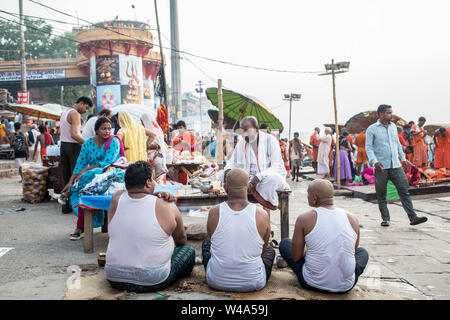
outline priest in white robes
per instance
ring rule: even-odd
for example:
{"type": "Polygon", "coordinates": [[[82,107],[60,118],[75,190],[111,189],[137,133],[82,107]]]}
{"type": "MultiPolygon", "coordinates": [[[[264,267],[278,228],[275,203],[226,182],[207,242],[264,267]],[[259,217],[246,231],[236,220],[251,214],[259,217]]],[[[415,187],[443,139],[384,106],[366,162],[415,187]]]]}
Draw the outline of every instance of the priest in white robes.
{"type": "Polygon", "coordinates": [[[238,142],[230,159],[223,170],[219,172],[219,179],[223,182],[228,171],[234,168],[240,168],[246,170],[249,174],[250,178],[249,191],[263,206],[271,210],[277,209],[278,205],[278,197],[277,190],[288,190],[289,186],[286,182],[285,178],[287,174],[281,154],[279,143],[275,137],[259,130],[257,118],[249,116],[241,120],[240,127],[242,131],[243,139],[238,142]]]}

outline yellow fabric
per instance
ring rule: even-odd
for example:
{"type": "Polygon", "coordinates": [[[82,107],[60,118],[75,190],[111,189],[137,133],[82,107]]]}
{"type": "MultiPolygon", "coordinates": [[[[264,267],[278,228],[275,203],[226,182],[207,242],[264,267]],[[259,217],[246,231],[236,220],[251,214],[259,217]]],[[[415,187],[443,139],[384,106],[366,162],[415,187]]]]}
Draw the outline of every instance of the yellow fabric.
{"type": "Polygon", "coordinates": [[[0,124],[0,138],[6,133],[5,130],[5,126],[2,122],[2,124],[0,124]]]}
{"type": "Polygon", "coordinates": [[[122,141],[125,149],[126,157],[128,162],[147,161],[146,142],[147,138],[145,128],[141,125],[136,123],[127,111],[119,111],[118,116],[118,123],[121,128],[116,135],[122,136],[122,141]]]}

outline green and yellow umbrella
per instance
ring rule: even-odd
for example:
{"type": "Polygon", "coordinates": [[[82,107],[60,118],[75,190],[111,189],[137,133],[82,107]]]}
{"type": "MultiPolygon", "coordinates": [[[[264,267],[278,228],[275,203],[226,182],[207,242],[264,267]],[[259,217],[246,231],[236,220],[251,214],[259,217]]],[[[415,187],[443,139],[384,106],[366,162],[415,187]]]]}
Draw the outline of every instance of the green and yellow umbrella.
{"type": "MultiPolygon", "coordinates": [[[[238,123],[242,118],[249,116],[255,116],[259,124],[266,123],[268,124],[271,130],[279,130],[280,132],[283,130],[283,126],[280,121],[264,103],[253,97],[239,93],[230,90],[222,89],[223,97],[223,110],[224,116],[227,116],[233,119],[238,123]]],[[[218,95],[217,97],[218,88],[208,88],[206,91],[206,96],[214,106],[218,107],[218,95]]]]}

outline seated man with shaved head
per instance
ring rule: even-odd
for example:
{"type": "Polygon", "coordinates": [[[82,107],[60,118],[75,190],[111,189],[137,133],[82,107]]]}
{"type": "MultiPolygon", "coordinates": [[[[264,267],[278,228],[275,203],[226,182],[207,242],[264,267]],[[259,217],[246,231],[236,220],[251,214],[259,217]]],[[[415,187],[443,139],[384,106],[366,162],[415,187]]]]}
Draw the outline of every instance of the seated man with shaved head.
{"type": "Polygon", "coordinates": [[[208,238],[204,242],[202,246],[203,263],[205,267],[207,284],[212,288],[225,291],[246,292],[259,290],[264,288],[270,276],[275,255],[274,249],[268,245],[270,234],[270,222],[268,213],[254,204],[247,202],[247,191],[249,180],[248,173],[241,169],[233,169],[227,174],[224,188],[228,195],[228,200],[210,210],[207,223],[208,238]]]}
{"type": "Polygon", "coordinates": [[[363,273],[368,261],[368,252],[363,248],[358,248],[360,233],[358,219],[342,209],[334,207],[333,200],[334,193],[333,186],[328,180],[316,179],[308,186],[308,204],[315,209],[300,215],[297,219],[292,240],[286,238],[281,241],[279,248],[282,257],[297,275],[299,283],[303,288],[321,292],[345,293],[351,290],[355,285],[359,277],[363,273]]]}

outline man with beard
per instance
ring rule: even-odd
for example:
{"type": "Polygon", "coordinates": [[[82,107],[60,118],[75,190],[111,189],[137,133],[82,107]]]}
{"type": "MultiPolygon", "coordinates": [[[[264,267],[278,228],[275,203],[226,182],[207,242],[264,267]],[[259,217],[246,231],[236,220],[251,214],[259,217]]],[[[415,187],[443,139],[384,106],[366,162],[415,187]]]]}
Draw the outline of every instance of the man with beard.
{"type": "Polygon", "coordinates": [[[248,190],[260,204],[271,210],[276,210],[278,206],[278,199],[277,190],[290,189],[285,180],[286,172],[281,154],[279,143],[272,135],[265,133],[259,130],[258,122],[255,117],[249,116],[241,120],[240,127],[242,131],[243,139],[238,142],[234,150],[231,158],[223,170],[219,172],[219,178],[223,183],[227,174],[231,169],[240,168],[248,172],[250,179],[248,190]]]}

